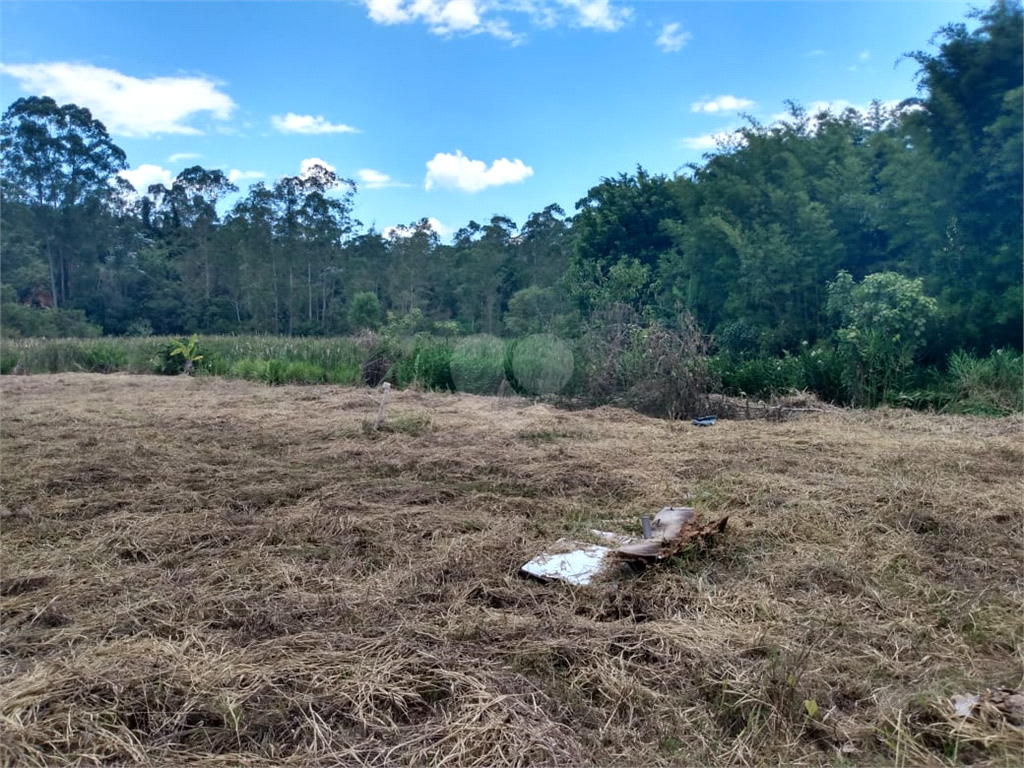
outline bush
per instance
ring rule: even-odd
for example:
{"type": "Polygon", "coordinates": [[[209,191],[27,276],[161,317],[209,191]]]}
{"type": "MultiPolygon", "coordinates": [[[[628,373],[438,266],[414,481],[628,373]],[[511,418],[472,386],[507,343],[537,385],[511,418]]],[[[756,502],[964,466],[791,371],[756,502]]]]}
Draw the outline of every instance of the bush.
{"type": "Polygon", "coordinates": [[[153,372],[159,375],[177,375],[183,373],[185,368],[185,359],[180,355],[174,353],[184,341],[174,339],[161,342],[156,351],[153,368],[153,372]]]}
{"type": "Polygon", "coordinates": [[[65,338],[96,338],[102,334],[102,327],[87,321],[84,311],[30,307],[18,304],[2,303],[0,307],[0,325],[4,336],[9,338],[30,337],[65,338]]]}
{"type": "Polygon", "coordinates": [[[17,365],[19,358],[17,354],[6,352],[0,352],[0,375],[4,375],[11,374],[17,365]]]}
{"type": "Polygon", "coordinates": [[[509,344],[506,356],[505,371],[506,377],[516,391],[528,395],[548,395],[562,392],[571,379],[574,368],[574,356],[571,350],[562,340],[551,334],[535,334],[509,344]]]}
{"type": "Polygon", "coordinates": [[[987,358],[977,358],[965,352],[955,352],[949,357],[944,388],[949,396],[949,402],[943,407],[944,411],[985,415],[1005,415],[1024,410],[1024,355],[1014,350],[1005,349],[992,352],[987,358]]]}
{"type": "Polygon", "coordinates": [[[448,391],[454,391],[455,387],[452,377],[450,365],[453,349],[451,344],[446,341],[438,342],[434,341],[430,342],[423,341],[416,348],[413,359],[413,378],[419,386],[429,390],[448,391]]]}
{"type": "Polygon", "coordinates": [[[349,363],[336,365],[327,372],[327,381],[332,384],[339,385],[351,386],[359,384],[361,377],[361,370],[359,364],[349,363]]]}
{"type": "Polygon", "coordinates": [[[669,330],[656,323],[642,321],[634,311],[620,306],[610,315],[593,318],[592,330],[577,341],[573,351],[575,362],[573,374],[566,388],[566,395],[582,405],[591,406],[609,403],[627,406],[649,415],[673,418],[687,418],[708,413],[710,409],[709,393],[717,388],[717,377],[709,364],[707,339],[700,331],[694,319],[688,315],[681,317],[678,331],[669,330]]]}
{"type": "Polygon", "coordinates": [[[91,344],[84,349],[84,367],[86,371],[97,373],[110,373],[125,368],[127,361],[127,351],[115,342],[108,342],[100,341],[91,344]]]}
{"type": "Polygon", "coordinates": [[[487,334],[480,334],[463,338],[452,350],[449,365],[453,385],[458,391],[479,394],[497,394],[505,377],[505,344],[501,339],[487,334]]]}
{"type": "Polygon", "coordinates": [[[227,374],[232,377],[248,380],[255,380],[266,381],[268,365],[266,361],[243,358],[232,363],[227,374]]]}
{"type": "Polygon", "coordinates": [[[267,362],[266,377],[266,382],[273,385],[294,384],[313,384],[326,383],[328,379],[326,371],[322,367],[312,363],[302,362],[290,362],[278,359],[272,359],[267,362]]]}
{"type": "Polygon", "coordinates": [[[349,302],[347,316],[348,322],[352,329],[356,330],[376,328],[379,324],[381,312],[381,306],[378,296],[372,292],[362,292],[354,294],[349,302]]]}
{"type": "Polygon", "coordinates": [[[715,357],[711,365],[712,371],[720,378],[722,391],[727,395],[767,400],[776,395],[804,389],[806,385],[804,366],[800,358],[787,355],[781,358],[773,357],[758,357],[747,359],[728,353],[723,353],[715,357]]]}

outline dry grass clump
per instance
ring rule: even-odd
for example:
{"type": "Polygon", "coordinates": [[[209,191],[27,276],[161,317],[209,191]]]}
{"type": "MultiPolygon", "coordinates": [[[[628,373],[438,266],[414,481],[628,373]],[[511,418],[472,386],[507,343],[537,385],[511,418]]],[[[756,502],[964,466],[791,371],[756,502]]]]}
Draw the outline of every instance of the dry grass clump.
{"type": "Polygon", "coordinates": [[[707,430],[608,407],[570,413],[520,400],[394,391],[384,429],[368,429],[380,396],[367,390],[261,386],[239,381],[73,374],[3,379],[0,571],[0,762],[4,765],[670,765],[1012,765],[1020,761],[1022,730],[988,708],[965,720],[950,708],[951,695],[1022,686],[1021,421],[887,411],[803,411],[785,421],[722,421],[707,430]],[[709,520],[728,514],[731,527],[711,551],[689,553],[664,566],[580,588],[523,579],[517,569],[560,537],[585,538],[591,528],[636,534],[638,515],[687,502],[709,520]]]}

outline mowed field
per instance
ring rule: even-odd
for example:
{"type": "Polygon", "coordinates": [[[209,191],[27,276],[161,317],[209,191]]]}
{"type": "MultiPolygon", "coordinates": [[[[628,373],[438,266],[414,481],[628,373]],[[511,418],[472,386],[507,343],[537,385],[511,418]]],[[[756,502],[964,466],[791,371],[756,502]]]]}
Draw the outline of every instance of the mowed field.
{"type": "Polygon", "coordinates": [[[519,399],[392,391],[383,430],[370,429],[381,395],[363,388],[269,386],[210,378],[68,374],[2,378],[0,569],[0,763],[7,765],[678,765],[1012,765],[1021,758],[1022,733],[991,706],[966,719],[955,716],[949,696],[1022,686],[1022,485],[1024,420],[939,416],[899,411],[797,410],[785,421],[735,420],[704,429],[610,408],[571,412],[519,399]],[[728,528],[712,547],[632,575],[618,572],[587,588],[526,579],[518,568],[563,537],[586,539],[590,528],[638,535],[638,516],[671,504],[693,505],[706,522],[728,514],[728,528]]]}

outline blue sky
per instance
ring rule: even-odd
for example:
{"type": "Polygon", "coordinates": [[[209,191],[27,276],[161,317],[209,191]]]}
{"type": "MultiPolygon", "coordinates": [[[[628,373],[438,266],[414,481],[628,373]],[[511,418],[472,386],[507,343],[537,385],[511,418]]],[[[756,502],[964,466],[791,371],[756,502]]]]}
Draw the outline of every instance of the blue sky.
{"type": "Polygon", "coordinates": [[[90,108],[129,156],[131,181],[142,189],[195,164],[230,172],[243,191],[252,183],[300,173],[304,163],[318,158],[358,184],[355,216],[380,230],[430,217],[442,234],[501,213],[522,225],[530,213],[556,202],[568,212],[600,179],[642,167],[669,175],[713,149],[713,136],[743,124],[742,112],[769,123],[791,98],[805,105],[867,106],[872,99],[893,102],[915,95],[914,62],[895,63],[904,52],[931,49],[927,41],[944,23],[963,21],[968,2],[620,2],[612,0],[385,0],[322,2],[6,2],[0,5],[0,99],[4,108],[23,95],[44,95],[90,108]]]}

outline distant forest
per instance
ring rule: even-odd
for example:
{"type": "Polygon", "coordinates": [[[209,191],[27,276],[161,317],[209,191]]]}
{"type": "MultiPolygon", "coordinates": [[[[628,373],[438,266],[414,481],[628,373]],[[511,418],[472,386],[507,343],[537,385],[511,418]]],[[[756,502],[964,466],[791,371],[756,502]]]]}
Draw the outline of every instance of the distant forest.
{"type": "Polygon", "coordinates": [[[223,334],[343,335],[388,322],[405,322],[410,330],[518,335],[543,331],[578,337],[588,318],[619,304],[671,329],[689,315],[726,350],[772,356],[833,339],[844,321],[834,297],[878,273],[897,273],[935,302],[922,342],[923,360],[942,360],[952,350],[1022,349],[1024,283],[1023,13],[1020,2],[999,2],[935,33],[935,52],[909,52],[906,57],[918,68],[918,93],[892,109],[875,102],[867,112],[811,113],[791,102],[788,119],[769,126],[752,120],[700,163],[670,177],[638,168],[602,179],[578,201],[573,215],[552,204],[519,224],[499,214],[486,223],[470,222],[444,245],[424,218],[387,237],[352,218],[355,184],[320,166],[305,175],[252,185],[228,211],[217,204],[238,191],[222,170],[188,167],[170,185],[137,190],[116,174],[128,167],[126,156],[87,109],[39,95],[17,100],[2,118],[2,298],[0,322],[4,336],[63,335],[223,334]]]}

